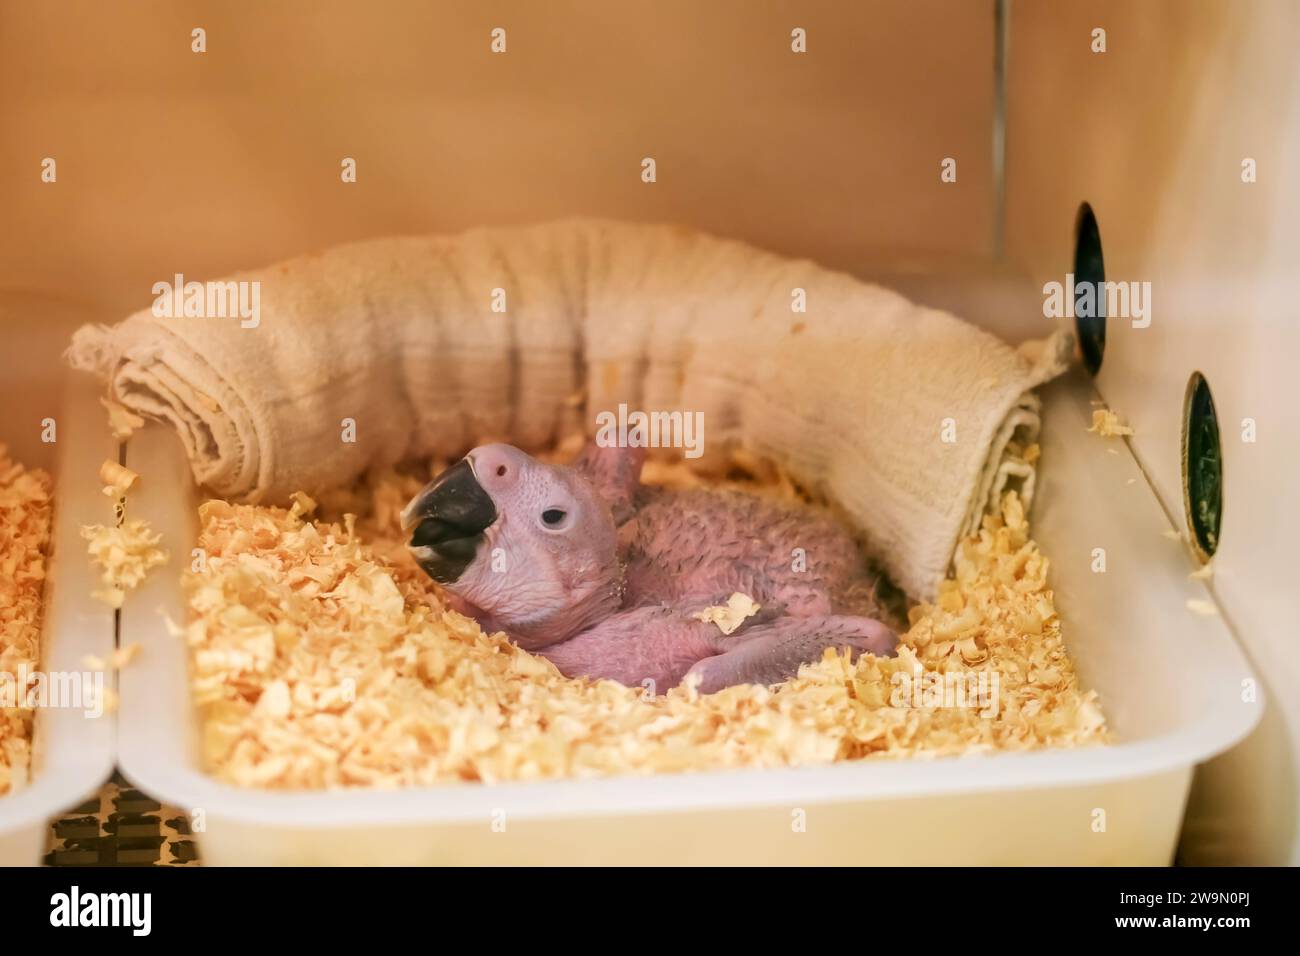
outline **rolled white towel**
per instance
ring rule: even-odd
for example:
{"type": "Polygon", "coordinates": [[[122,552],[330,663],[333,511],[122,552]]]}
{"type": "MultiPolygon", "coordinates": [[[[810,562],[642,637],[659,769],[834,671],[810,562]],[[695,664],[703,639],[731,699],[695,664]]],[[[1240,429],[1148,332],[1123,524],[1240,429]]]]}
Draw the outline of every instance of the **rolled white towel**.
{"type": "Polygon", "coordinates": [[[836,501],[863,533],[867,551],[908,594],[928,598],[949,566],[956,545],[1011,482],[1032,499],[1034,469],[1009,451],[1008,444],[1034,441],[1040,427],[1031,389],[1065,368],[1073,345],[1065,332],[1016,349],[947,313],[914,305],[898,294],[827,269],[679,227],[571,220],[533,226],[471,230],[461,235],[381,239],[349,244],[222,280],[258,283],[261,311],[256,325],[233,318],[161,316],[146,308],[111,328],[86,325],[75,334],[68,356],[73,365],[103,375],[115,400],[146,416],[166,421],[180,434],[197,481],[225,498],[271,502],[349,482],[369,468],[434,453],[451,456],[488,437],[536,450],[560,437],[575,394],[585,390],[588,431],[595,431],[596,413],[618,409],[703,412],[707,457],[738,447],[772,459],[804,484],[836,501]],[[803,289],[807,312],[792,311],[795,289],[803,289]]]}

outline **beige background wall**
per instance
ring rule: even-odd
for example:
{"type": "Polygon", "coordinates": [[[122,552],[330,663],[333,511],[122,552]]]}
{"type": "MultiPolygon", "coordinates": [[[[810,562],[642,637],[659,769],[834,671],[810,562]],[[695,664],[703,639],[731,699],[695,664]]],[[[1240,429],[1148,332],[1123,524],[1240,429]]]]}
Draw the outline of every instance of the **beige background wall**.
{"type": "Polygon", "coordinates": [[[445,230],[582,213],[690,223],[852,269],[879,255],[941,252],[974,257],[989,253],[992,209],[990,127],[993,97],[991,4],[963,0],[608,2],[252,2],[54,0],[0,5],[0,209],[0,287],[74,288],[122,315],[151,301],[150,284],[178,270],[199,279],[350,239],[390,233],[445,230]],[[939,162],[945,155],[959,158],[957,184],[939,184],[939,162]],[[58,185],[40,183],[40,161],[47,155],[58,160],[58,185]],[[796,25],[808,31],[808,54],[790,53],[790,32],[796,25]],[[658,183],[640,182],[640,161],[647,155],[658,160],[658,183]],[[489,31],[507,28],[508,53],[489,53],[489,31]],[[358,159],[359,182],[340,183],[340,159],[358,159]],[[208,53],[190,52],[192,27],[207,28],[208,53]]]}

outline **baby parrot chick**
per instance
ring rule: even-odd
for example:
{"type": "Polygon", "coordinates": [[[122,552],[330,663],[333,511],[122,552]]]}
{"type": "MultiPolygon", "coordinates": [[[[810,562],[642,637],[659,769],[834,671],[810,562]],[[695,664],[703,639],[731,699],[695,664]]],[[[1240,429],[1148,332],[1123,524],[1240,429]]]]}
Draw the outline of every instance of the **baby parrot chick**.
{"type": "Polygon", "coordinates": [[[825,510],[738,491],[714,489],[669,490],[640,484],[644,449],[589,445],[571,466],[544,463],[507,444],[481,445],[436,478],[409,503],[401,519],[417,563],[451,595],[451,603],[490,631],[503,631],[519,646],[549,659],[568,677],[607,678],[659,694],[692,675],[703,694],[739,683],[775,684],[794,676],[802,664],[817,661],[828,647],[890,656],[897,639],[875,597],[877,583],[849,532],[825,510]],[[753,600],[759,608],[728,634],[712,618],[736,593],[753,600]]]}

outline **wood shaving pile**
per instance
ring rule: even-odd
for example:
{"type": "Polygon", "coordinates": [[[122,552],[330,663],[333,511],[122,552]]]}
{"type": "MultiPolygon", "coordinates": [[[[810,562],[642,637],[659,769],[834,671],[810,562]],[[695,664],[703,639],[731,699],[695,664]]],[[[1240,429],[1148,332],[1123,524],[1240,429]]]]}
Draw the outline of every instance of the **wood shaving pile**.
{"type": "Polygon", "coordinates": [[[147,521],[135,519],[113,526],[94,525],[81,527],[81,536],[88,541],[87,549],[92,561],[101,568],[101,582],[105,586],[91,595],[116,609],[121,609],[126,593],[139,585],[150,570],[169,561],[168,552],[159,547],[161,536],[153,531],[147,521]]]}
{"type": "MultiPolygon", "coordinates": [[[[29,470],[9,457],[6,447],[0,443],[0,681],[7,681],[6,700],[14,703],[26,697],[27,688],[15,686],[20,674],[34,672],[39,666],[43,609],[43,594],[52,515],[52,480],[45,471],[29,470]]],[[[24,786],[30,771],[33,711],[24,707],[6,707],[0,704],[0,796],[24,786]]]]}
{"type": "MultiPolygon", "coordinates": [[[[100,566],[103,589],[92,592],[92,596],[119,610],[122,606],[126,593],[138,586],[150,570],[169,561],[169,553],[160,547],[161,535],[153,532],[148,522],[140,519],[125,521],[126,494],[140,478],[137,473],[114,461],[105,460],[99,471],[99,477],[104,486],[101,492],[114,501],[114,526],[89,525],[81,528],[81,535],[88,543],[88,553],[92,561],[100,566]]],[[[112,403],[104,403],[109,407],[112,421],[112,403]]]]}
{"type": "MultiPolygon", "coordinates": [[[[610,681],[569,680],[553,667],[446,607],[436,586],[411,562],[398,528],[400,508],[423,483],[411,477],[385,479],[368,491],[368,518],[309,521],[310,498],[287,510],[210,501],[199,509],[204,568],[184,575],[191,617],[183,632],[191,651],[191,675],[208,769],[220,779],[242,786],[289,789],[402,786],[818,764],[867,758],[921,757],[1097,744],[1108,737],[1095,693],[1080,690],[1045,578],[1049,562],[1037,550],[1015,493],[961,549],[954,575],[942,587],[935,606],[914,607],[896,659],[828,655],[778,687],[738,686],[705,697],[685,686],[657,698],[610,681]],[[996,708],[986,698],[955,706],[941,691],[955,679],[972,684],[994,680],[996,708]],[[937,694],[899,691],[938,684],[937,694]]],[[[358,506],[356,492],[320,507],[358,506]]]]}

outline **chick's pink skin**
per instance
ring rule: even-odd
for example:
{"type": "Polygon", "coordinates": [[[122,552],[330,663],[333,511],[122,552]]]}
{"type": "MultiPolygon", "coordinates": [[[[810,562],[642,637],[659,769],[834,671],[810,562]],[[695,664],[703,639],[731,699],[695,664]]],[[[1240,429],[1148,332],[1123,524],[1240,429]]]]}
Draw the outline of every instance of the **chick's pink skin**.
{"type": "Polygon", "coordinates": [[[635,516],[620,529],[620,552],[626,561],[627,605],[656,602],[685,606],[740,592],[763,605],[779,604],[787,615],[807,617],[849,612],[867,614],[880,613],[871,598],[874,579],[867,574],[862,556],[850,535],[822,510],[736,491],[705,489],[682,490],[645,489],[635,516]]]}
{"type": "Polygon", "coordinates": [[[475,478],[491,498],[499,514],[466,570],[447,588],[486,629],[504,631],[520,645],[548,657],[565,675],[607,678],[664,691],[694,672],[706,693],[739,682],[774,683],[794,675],[800,664],[818,659],[828,646],[878,654],[891,654],[896,636],[879,619],[871,578],[849,533],[823,512],[741,493],[709,490],[671,491],[639,486],[643,451],[592,446],[570,467],[545,464],[508,445],[484,445],[469,454],[475,478]],[[764,611],[731,636],[693,616],[705,607],[722,603],[736,590],[764,605],[764,611]],[[558,526],[543,520],[548,511],[565,513],[558,526]]]}
{"type": "Polygon", "coordinates": [[[712,623],[702,622],[686,609],[655,605],[622,611],[567,640],[540,650],[564,675],[612,679],[629,686],[644,686],[654,694],[671,688],[691,674],[698,680],[697,690],[708,694],[739,683],[776,684],[795,675],[800,665],[818,660],[828,648],[890,656],[897,638],[887,626],[871,618],[833,615],[806,617],[760,615],[758,624],[747,623],[728,636],[712,623]]]}

